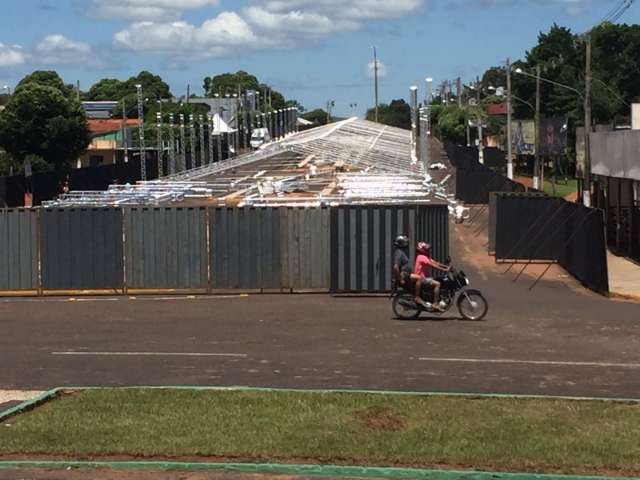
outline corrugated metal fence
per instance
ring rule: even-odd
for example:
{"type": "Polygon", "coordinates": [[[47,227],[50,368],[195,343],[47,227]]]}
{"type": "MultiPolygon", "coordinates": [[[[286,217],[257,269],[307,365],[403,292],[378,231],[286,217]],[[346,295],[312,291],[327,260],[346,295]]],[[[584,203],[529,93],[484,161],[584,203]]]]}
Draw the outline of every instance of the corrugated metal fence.
{"type": "Polygon", "coordinates": [[[122,289],[124,285],[123,266],[122,215],[118,209],[99,209],[44,209],[40,216],[41,235],[42,288],[46,290],[80,290],[103,289],[122,289]]]}
{"type": "Polygon", "coordinates": [[[281,285],[280,248],[280,218],[278,209],[266,208],[221,208],[210,210],[210,235],[211,239],[210,260],[212,268],[212,289],[240,289],[244,290],[265,289],[279,289],[281,285]]]}
{"type": "Polygon", "coordinates": [[[411,254],[414,255],[415,240],[425,240],[433,243],[435,258],[444,259],[448,253],[448,209],[441,205],[382,206],[369,205],[322,208],[134,208],[0,210],[0,291],[27,290],[42,292],[97,290],[125,293],[131,290],[210,292],[231,290],[288,292],[295,291],[381,292],[390,290],[392,246],[395,236],[404,232],[412,239],[411,254]]]}
{"type": "Polygon", "coordinates": [[[391,290],[391,265],[394,239],[397,235],[405,234],[412,240],[410,246],[410,257],[415,256],[415,245],[418,240],[424,240],[432,243],[435,258],[442,260],[449,254],[448,221],[448,210],[446,206],[343,206],[333,209],[331,213],[331,292],[379,292],[391,290]]]}
{"type": "Polygon", "coordinates": [[[509,261],[522,261],[545,260],[551,262],[557,262],[587,287],[599,293],[608,293],[608,271],[603,211],[598,209],[590,208],[559,198],[525,194],[497,194],[495,202],[496,233],[495,252],[496,260],[509,261]]]}
{"type": "Polygon", "coordinates": [[[189,290],[208,289],[208,266],[207,247],[206,208],[131,208],[124,211],[126,270],[126,284],[129,289],[166,289],[189,290]]]}
{"type": "Polygon", "coordinates": [[[37,212],[32,210],[15,209],[17,210],[0,210],[0,290],[37,290],[39,281],[38,264],[38,231],[37,212]]]}

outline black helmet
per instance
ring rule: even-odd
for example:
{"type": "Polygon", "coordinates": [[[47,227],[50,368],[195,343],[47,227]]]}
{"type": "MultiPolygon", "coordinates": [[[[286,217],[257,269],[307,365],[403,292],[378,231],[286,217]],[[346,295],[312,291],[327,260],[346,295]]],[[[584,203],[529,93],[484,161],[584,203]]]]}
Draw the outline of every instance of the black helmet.
{"type": "Polygon", "coordinates": [[[407,236],[403,235],[400,235],[396,237],[394,244],[397,247],[402,249],[407,248],[409,244],[409,240],[407,236]]]}

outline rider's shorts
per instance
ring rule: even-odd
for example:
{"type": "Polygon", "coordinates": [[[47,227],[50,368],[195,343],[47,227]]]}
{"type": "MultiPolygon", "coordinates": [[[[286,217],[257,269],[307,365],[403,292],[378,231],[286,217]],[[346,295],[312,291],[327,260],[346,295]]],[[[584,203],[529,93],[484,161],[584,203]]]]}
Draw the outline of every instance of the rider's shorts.
{"type": "Polygon", "coordinates": [[[432,286],[435,282],[434,278],[430,277],[424,277],[423,275],[422,280],[423,284],[425,285],[432,286]]]}

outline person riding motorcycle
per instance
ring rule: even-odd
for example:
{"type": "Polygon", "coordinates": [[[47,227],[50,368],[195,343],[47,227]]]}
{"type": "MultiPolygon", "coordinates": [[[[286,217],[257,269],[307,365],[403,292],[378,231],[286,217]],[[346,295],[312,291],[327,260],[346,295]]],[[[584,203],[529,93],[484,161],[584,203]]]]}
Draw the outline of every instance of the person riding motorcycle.
{"type": "Polygon", "coordinates": [[[433,290],[433,303],[432,307],[436,310],[443,310],[447,305],[440,301],[440,282],[437,281],[430,275],[429,268],[431,268],[445,272],[450,272],[450,267],[440,263],[431,257],[431,245],[421,240],[416,247],[416,259],[413,274],[420,278],[416,281],[415,296],[415,300],[416,304],[426,307],[428,307],[422,299],[421,294],[423,285],[430,286],[433,290]]]}
{"type": "Polygon", "coordinates": [[[412,274],[412,270],[407,251],[409,244],[409,238],[403,234],[396,237],[394,243],[395,249],[393,257],[393,291],[399,286],[405,287],[412,274]]]}

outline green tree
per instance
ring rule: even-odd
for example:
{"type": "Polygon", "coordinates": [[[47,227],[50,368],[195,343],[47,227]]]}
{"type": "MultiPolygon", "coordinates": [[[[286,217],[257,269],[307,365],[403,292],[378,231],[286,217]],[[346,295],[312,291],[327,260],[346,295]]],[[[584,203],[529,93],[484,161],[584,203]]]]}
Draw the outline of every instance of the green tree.
{"type": "Polygon", "coordinates": [[[142,71],[137,75],[124,82],[123,95],[129,95],[137,93],[136,85],[141,85],[144,97],[152,99],[167,99],[172,97],[169,85],[159,76],[147,71],[142,71]]]}
{"type": "Polygon", "coordinates": [[[204,78],[203,88],[206,96],[212,97],[216,94],[223,96],[228,93],[229,94],[237,93],[239,88],[241,91],[250,90],[260,90],[260,84],[257,78],[253,75],[241,70],[234,73],[225,73],[210,77],[204,78]]]}
{"type": "MultiPolygon", "coordinates": [[[[125,81],[121,81],[113,78],[108,78],[102,79],[93,85],[87,94],[87,99],[94,101],[108,101],[106,100],[119,101],[125,98],[127,106],[128,105],[137,103],[137,89],[136,85],[141,85],[144,97],[155,100],[158,99],[170,99],[172,96],[169,85],[159,76],[147,71],[142,71],[137,75],[131,77],[125,81]]],[[[128,112],[134,112],[133,106],[131,110],[127,107],[128,112]]],[[[137,107],[135,107],[135,116],[137,116],[137,107]]]]}
{"type": "Polygon", "coordinates": [[[19,169],[19,165],[7,152],[0,148],[0,176],[7,176],[19,169]]]}
{"type": "Polygon", "coordinates": [[[74,87],[65,84],[56,71],[35,71],[22,79],[15,88],[15,94],[23,87],[29,84],[34,83],[42,86],[46,86],[54,88],[58,90],[68,97],[74,96],[74,87]]]}
{"type": "Polygon", "coordinates": [[[292,107],[297,109],[298,113],[304,113],[306,110],[304,106],[300,104],[297,100],[287,100],[285,103],[285,107],[289,107],[290,108],[292,107]]]}
{"type": "Polygon", "coordinates": [[[43,158],[49,165],[58,168],[81,155],[90,143],[91,137],[84,112],[76,100],[65,95],[59,88],[43,85],[33,81],[27,82],[22,81],[6,108],[0,114],[0,146],[21,164],[28,156],[33,155],[43,158]]]}
{"type": "Polygon", "coordinates": [[[302,117],[306,120],[310,121],[318,125],[327,125],[327,113],[325,110],[318,108],[303,114],[302,117]]]}
{"type": "Polygon", "coordinates": [[[121,80],[110,78],[106,78],[99,81],[92,86],[87,94],[87,99],[93,101],[108,101],[119,100],[124,96],[125,84],[121,80]]]}
{"type": "Polygon", "coordinates": [[[505,68],[501,67],[490,67],[483,75],[481,80],[481,84],[484,89],[486,89],[491,86],[496,87],[505,86],[506,80],[506,73],[505,68]]]}
{"type": "MultiPolygon", "coordinates": [[[[206,96],[213,97],[217,94],[221,96],[232,95],[240,89],[241,91],[252,90],[258,91],[262,95],[270,96],[271,100],[271,105],[273,109],[279,109],[287,107],[287,102],[283,94],[275,90],[268,85],[260,82],[257,77],[245,71],[238,71],[234,73],[225,73],[210,77],[206,77],[203,82],[203,88],[206,96]]],[[[260,100],[261,104],[266,100],[261,98],[260,100]]]]}
{"type": "Polygon", "coordinates": [[[456,105],[451,105],[447,106],[442,106],[434,120],[432,115],[432,122],[437,121],[437,132],[443,140],[447,140],[458,143],[464,142],[466,137],[466,121],[467,115],[464,108],[460,108],[456,105]]]}
{"type": "MultiPolygon", "coordinates": [[[[390,104],[380,104],[378,110],[378,121],[383,124],[404,129],[411,129],[411,110],[409,105],[402,99],[395,99],[397,100],[392,100],[390,104]]],[[[368,120],[375,121],[375,109],[373,108],[367,111],[366,118],[368,120]]]]}

